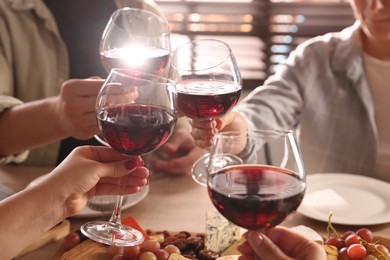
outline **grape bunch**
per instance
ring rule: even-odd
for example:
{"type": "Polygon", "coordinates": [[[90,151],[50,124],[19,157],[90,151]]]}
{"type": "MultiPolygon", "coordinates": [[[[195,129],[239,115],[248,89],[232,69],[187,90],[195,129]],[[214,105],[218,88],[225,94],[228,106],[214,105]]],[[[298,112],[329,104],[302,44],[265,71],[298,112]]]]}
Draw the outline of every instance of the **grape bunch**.
{"type": "Polygon", "coordinates": [[[330,215],[327,230],[328,236],[326,240],[325,238],[324,244],[328,246],[333,246],[338,252],[338,260],[390,260],[390,254],[388,248],[384,245],[377,241],[374,241],[374,237],[372,231],[367,228],[361,228],[355,231],[347,231],[343,233],[338,233],[331,223],[331,213],[330,215]]]}

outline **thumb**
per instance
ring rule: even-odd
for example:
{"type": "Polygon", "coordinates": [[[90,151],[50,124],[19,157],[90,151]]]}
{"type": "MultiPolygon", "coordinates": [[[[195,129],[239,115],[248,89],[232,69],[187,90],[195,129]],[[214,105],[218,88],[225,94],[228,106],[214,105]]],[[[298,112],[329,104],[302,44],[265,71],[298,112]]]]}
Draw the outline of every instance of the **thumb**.
{"type": "Polygon", "coordinates": [[[216,128],[220,131],[226,130],[225,128],[231,125],[234,121],[236,116],[234,111],[233,111],[229,113],[228,113],[223,117],[219,118],[215,120],[217,124],[216,123],[216,128]]]}
{"type": "Polygon", "coordinates": [[[248,233],[247,240],[255,253],[260,259],[286,260],[291,260],[293,259],[287,256],[280,250],[278,246],[273,243],[268,237],[261,233],[256,231],[249,231],[248,233]]]}

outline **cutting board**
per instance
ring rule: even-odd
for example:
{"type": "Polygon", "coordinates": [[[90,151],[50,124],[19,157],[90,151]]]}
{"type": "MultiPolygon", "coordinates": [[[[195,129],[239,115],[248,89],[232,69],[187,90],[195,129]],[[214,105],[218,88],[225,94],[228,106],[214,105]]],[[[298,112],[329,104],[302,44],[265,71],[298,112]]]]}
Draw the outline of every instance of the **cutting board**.
{"type": "Polygon", "coordinates": [[[18,256],[20,256],[24,255],[41,247],[51,242],[54,242],[63,239],[70,231],[70,222],[67,220],[62,221],[62,222],[55,226],[31,244],[21,252],[18,256]]]}

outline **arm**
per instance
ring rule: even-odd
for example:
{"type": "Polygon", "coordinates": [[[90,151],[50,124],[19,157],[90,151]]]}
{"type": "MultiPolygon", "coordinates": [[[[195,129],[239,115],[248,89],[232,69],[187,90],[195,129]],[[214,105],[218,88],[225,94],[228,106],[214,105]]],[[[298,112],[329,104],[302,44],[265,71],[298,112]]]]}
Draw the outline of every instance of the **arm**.
{"type": "Polygon", "coordinates": [[[110,148],[102,147],[78,147],[71,154],[40,183],[16,194],[0,202],[0,242],[0,254],[2,259],[10,259],[16,255],[38,237],[65,218],[73,215],[84,208],[89,198],[96,195],[110,195],[117,194],[120,177],[129,174],[124,192],[126,194],[138,192],[140,188],[148,183],[149,171],[143,167],[143,161],[139,158],[129,159],[110,148]]]}
{"type": "Polygon", "coordinates": [[[14,106],[3,111],[0,115],[0,135],[4,137],[0,145],[0,155],[9,155],[18,153],[71,136],[81,139],[88,139],[98,132],[98,128],[95,113],[95,107],[96,97],[103,81],[100,79],[88,79],[84,80],[68,80],[63,85],[59,96],[31,102],[14,106]]]}

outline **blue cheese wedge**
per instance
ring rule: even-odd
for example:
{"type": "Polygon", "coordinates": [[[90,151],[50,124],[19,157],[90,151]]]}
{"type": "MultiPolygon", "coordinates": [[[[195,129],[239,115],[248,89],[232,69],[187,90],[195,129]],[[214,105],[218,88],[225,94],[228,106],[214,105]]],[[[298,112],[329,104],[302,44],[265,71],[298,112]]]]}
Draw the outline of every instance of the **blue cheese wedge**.
{"type": "Polygon", "coordinates": [[[219,212],[215,211],[208,211],[206,214],[206,221],[205,244],[205,248],[214,252],[218,253],[222,252],[229,247],[235,242],[241,238],[241,228],[231,223],[222,216],[219,212]]]}

